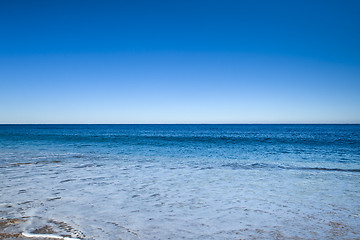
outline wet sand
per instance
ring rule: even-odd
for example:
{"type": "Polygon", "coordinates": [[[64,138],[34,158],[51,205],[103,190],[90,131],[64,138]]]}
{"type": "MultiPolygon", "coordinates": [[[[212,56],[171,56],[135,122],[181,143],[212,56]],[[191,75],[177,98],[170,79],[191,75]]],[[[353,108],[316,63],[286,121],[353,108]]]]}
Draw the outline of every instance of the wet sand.
{"type": "Polygon", "coordinates": [[[24,225],[28,221],[28,217],[24,217],[22,218],[0,218],[0,240],[49,240],[58,239],[69,240],[84,239],[85,235],[81,232],[75,229],[66,223],[53,220],[48,221],[48,224],[42,227],[35,229],[29,233],[22,231],[24,225]]]}

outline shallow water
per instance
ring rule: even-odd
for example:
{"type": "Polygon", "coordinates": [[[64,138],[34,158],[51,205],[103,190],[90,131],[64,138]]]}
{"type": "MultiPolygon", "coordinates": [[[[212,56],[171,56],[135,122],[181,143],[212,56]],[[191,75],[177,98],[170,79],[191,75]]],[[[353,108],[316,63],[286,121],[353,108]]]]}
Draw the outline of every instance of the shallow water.
{"type": "Polygon", "coordinates": [[[53,226],[61,235],[64,230],[60,223],[72,228],[66,232],[73,237],[88,239],[286,239],[357,239],[360,233],[360,125],[0,125],[0,178],[2,185],[0,192],[0,213],[3,218],[18,218],[25,217],[26,221],[18,226],[22,232],[32,233],[45,226],[53,226]]]}

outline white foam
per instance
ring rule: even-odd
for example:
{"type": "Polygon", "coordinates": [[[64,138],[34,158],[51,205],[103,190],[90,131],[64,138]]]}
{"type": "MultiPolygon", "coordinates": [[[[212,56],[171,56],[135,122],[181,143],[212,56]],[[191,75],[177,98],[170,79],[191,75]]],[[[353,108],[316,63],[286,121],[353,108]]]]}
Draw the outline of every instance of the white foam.
{"type": "Polygon", "coordinates": [[[25,233],[25,232],[21,234],[24,236],[30,238],[49,238],[54,239],[71,240],[81,240],[77,238],[72,238],[59,236],[50,234],[39,234],[25,233]]]}

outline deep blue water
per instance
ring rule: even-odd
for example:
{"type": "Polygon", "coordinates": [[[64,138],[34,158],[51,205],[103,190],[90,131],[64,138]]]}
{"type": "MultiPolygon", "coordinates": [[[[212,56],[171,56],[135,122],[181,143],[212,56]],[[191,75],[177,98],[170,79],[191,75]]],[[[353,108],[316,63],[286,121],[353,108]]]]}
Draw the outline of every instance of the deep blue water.
{"type": "Polygon", "coordinates": [[[23,232],[30,232],[49,221],[61,220],[80,229],[86,239],[177,239],[276,239],[280,236],[286,238],[323,239],[352,239],[360,232],[358,215],[360,210],[360,125],[0,125],[0,171],[2,184],[0,209],[5,217],[28,217],[33,220],[22,228],[23,232]],[[90,213],[83,206],[94,206],[90,213]],[[57,201],[47,201],[53,198],[57,201]]]}
{"type": "MultiPolygon", "coordinates": [[[[177,164],[180,158],[182,163],[194,167],[220,167],[224,165],[229,165],[249,168],[248,164],[255,166],[291,168],[296,167],[314,167],[355,171],[360,170],[360,125],[0,125],[0,147],[7,153],[27,152],[30,159],[23,160],[30,160],[32,155],[75,152],[74,153],[84,154],[90,159],[94,157],[115,158],[120,160],[124,156],[136,157],[135,161],[160,161],[156,157],[167,158],[164,164],[172,163],[177,164]]],[[[15,153],[8,161],[19,161],[15,153]]]]}

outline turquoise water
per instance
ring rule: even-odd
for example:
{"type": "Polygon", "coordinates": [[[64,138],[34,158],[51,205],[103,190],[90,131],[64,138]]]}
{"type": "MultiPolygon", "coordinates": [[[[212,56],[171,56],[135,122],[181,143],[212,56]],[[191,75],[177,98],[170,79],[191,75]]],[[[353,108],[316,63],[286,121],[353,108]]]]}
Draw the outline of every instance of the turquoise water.
{"type": "Polygon", "coordinates": [[[295,239],[354,239],[360,235],[360,125],[0,125],[0,178],[2,185],[0,192],[0,210],[3,218],[14,218],[25,217],[27,221],[20,226],[22,232],[31,233],[43,226],[61,222],[73,227],[70,236],[87,239],[295,239]]]}

